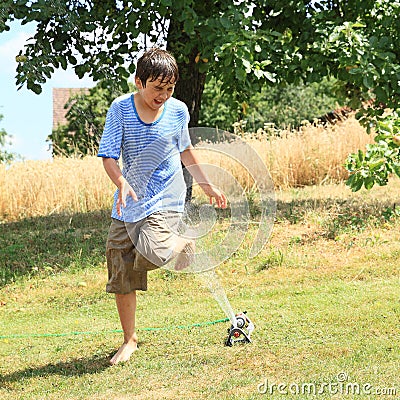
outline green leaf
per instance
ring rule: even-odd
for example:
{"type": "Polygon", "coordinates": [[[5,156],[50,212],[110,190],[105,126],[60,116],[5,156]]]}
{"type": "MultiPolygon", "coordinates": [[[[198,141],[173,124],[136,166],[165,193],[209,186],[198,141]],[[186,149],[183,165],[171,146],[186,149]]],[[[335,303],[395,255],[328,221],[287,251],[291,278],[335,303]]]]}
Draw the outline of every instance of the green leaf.
{"type": "Polygon", "coordinates": [[[361,188],[363,184],[363,180],[357,173],[352,175],[347,179],[346,184],[347,185],[350,187],[353,192],[359,191],[361,188]]]}
{"type": "Polygon", "coordinates": [[[381,159],[370,161],[368,164],[370,170],[373,171],[378,171],[384,164],[386,160],[383,158],[379,158],[381,159]]]}
{"type": "Polygon", "coordinates": [[[231,65],[232,61],[232,57],[233,56],[229,55],[225,58],[224,62],[224,66],[228,67],[229,66],[231,65]]]}
{"type": "Polygon", "coordinates": [[[268,80],[273,83],[277,82],[276,81],[275,75],[267,71],[264,71],[264,75],[266,78],[268,80]]]}
{"type": "Polygon", "coordinates": [[[368,190],[369,190],[373,187],[375,182],[373,177],[369,177],[364,180],[364,187],[368,190]]]}
{"type": "Polygon", "coordinates": [[[383,88],[381,87],[377,87],[373,89],[375,90],[374,91],[376,96],[377,101],[384,103],[386,103],[388,99],[387,91],[383,88]]]}
{"type": "Polygon", "coordinates": [[[39,94],[42,92],[42,87],[38,84],[28,81],[27,86],[28,89],[33,91],[34,93],[39,94]]]}
{"type": "Polygon", "coordinates": [[[85,65],[78,65],[74,67],[76,73],[81,80],[85,74],[87,69],[85,65]]]}
{"type": "Polygon", "coordinates": [[[350,68],[348,72],[353,75],[362,73],[362,69],[357,67],[353,67],[355,68],[350,68]]]}
{"type": "Polygon", "coordinates": [[[245,68],[246,73],[250,73],[251,71],[251,63],[246,59],[242,59],[242,63],[245,68]]]}
{"type": "Polygon", "coordinates": [[[120,83],[121,88],[124,92],[128,92],[129,90],[129,86],[126,80],[122,80],[120,83]]]}
{"type": "Polygon", "coordinates": [[[240,81],[244,81],[245,80],[247,75],[245,70],[244,69],[240,67],[236,67],[235,70],[235,74],[236,78],[240,81]]]}
{"type": "Polygon", "coordinates": [[[188,34],[189,34],[193,33],[194,29],[194,21],[192,19],[188,19],[184,21],[184,31],[188,34]]]}
{"type": "Polygon", "coordinates": [[[254,72],[255,76],[259,79],[264,76],[264,72],[263,71],[259,69],[255,69],[254,72]]]}
{"type": "Polygon", "coordinates": [[[133,63],[131,63],[128,68],[129,72],[132,74],[135,72],[136,68],[135,64],[133,63]]]}
{"type": "Polygon", "coordinates": [[[77,59],[72,55],[68,55],[67,58],[68,56],[68,60],[70,64],[75,65],[77,64],[77,59]]]}
{"type": "Polygon", "coordinates": [[[262,67],[262,68],[272,64],[272,61],[268,59],[269,60],[264,60],[260,62],[260,67],[262,67]]]}
{"type": "Polygon", "coordinates": [[[65,57],[59,57],[59,59],[62,69],[65,70],[67,69],[67,61],[65,57]]]}
{"type": "Polygon", "coordinates": [[[228,29],[231,27],[231,23],[229,19],[225,16],[224,16],[220,18],[221,25],[225,28],[228,29]]]}
{"type": "Polygon", "coordinates": [[[366,88],[371,89],[374,87],[374,81],[373,76],[367,75],[366,74],[363,78],[363,84],[366,88]]]}
{"type": "Polygon", "coordinates": [[[63,36],[59,36],[61,37],[56,38],[53,43],[53,47],[55,51],[59,51],[63,50],[64,46],[65,37],[63,36]]]}
{"type": "Polygon", "coordinates": [[[198,68],[200,73],[204,73],[208,71],[209,67],[209,63],[204,63],[202,62],[198,64],[198,68]]]}
{"type": "Polygon", "coordinates": [[[400,178],[400,164],[393,164],[392,166],[393,170],[398,177],[400,178]]]}
{"type": "Polygon", "coordinates": [[[377,124],[378,129],[379,133],[381,133],[387,135],[391,135],[393,134],[393,130],[391,126],[387,122],[379,121],[377,124]]]}
{"type": "Polygon", "coordinates": [[[116,68],[115,71],[120,77],[125,77],[125,78],[129,77],[130,73],[126,70],[127,69],[121,66],[120,66],[116,68]]]}
{"type": "Polygon", "coordinates": [[[355,174],[351,174],[346,181],[346,185],[350,187],[352,187],[353,183],[354,180],[356,175],[355,174]]]}

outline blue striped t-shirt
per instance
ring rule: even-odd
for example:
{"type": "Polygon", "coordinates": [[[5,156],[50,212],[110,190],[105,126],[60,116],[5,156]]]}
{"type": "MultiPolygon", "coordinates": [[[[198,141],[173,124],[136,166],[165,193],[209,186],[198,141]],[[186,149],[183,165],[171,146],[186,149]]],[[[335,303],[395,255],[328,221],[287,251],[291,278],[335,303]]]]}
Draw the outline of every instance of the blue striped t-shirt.
{"type": "Polygon", "coordinates": [[[105,125],[99,148],[98,156],[118,160],[122,157],[122,174],[137,194],[138,202],[133,201],[131,197],[127,196],[126,207],[122,207],[122,217],[118,216],[116,209],[116,203],[118,196],[118,189],[114,196],[114,202],[111,217],[128,222],[135,222],[157,211],[168,210],[183,212],[186,190],[179,154],[191,145],[188,129],[189,115],[186,105],[182,102],[172,97],[165,102],[162,114],[154,123],[144,123],[140,118],[135,107],[133,94],[126,94],[114,100],[107,114],[105,125]]]}

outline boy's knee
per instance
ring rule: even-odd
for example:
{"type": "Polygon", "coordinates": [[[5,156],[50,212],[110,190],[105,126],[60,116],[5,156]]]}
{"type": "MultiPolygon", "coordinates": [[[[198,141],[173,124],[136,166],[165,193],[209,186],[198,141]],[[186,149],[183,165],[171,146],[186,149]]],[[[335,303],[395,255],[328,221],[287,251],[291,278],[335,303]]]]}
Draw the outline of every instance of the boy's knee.
{"type": "Polygon", "coordinates": [[[135,260],[135,268],[137,269],[150,270],[159,268],[167,264],[171,260],[173,253],[171,250],[166,250],[162,248],[150,248],[152,249],[147,248],[145,249],[136,247],[137,254],[135,260]]]}

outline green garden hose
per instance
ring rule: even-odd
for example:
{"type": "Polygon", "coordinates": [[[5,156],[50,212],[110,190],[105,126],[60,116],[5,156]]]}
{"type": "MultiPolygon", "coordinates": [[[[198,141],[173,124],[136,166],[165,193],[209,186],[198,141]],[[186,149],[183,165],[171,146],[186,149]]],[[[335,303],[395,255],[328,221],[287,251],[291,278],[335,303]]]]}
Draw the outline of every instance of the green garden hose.
{"type": "MultiPolygon", "coordinates": [[[[0,335],[0,339],[34,338],[51,337],[58,337],[78,335],[92,335],[101,334],[120,333],[124,332],[120,329],[116,330],[102,331],[87,331],[83,332],[79,331],[72,332],[58,333],[42,333],[20,334],[0,335]]],[[[189,329],[197,327],[202,327],[216,324],[229,321],[230,319],[226,318],[212,321],[207,321],[193,324],[189,325],[184,325],[165,327],[152,327],[138,328],[139,331],[167,331],[175,329],[189,329]]]]}

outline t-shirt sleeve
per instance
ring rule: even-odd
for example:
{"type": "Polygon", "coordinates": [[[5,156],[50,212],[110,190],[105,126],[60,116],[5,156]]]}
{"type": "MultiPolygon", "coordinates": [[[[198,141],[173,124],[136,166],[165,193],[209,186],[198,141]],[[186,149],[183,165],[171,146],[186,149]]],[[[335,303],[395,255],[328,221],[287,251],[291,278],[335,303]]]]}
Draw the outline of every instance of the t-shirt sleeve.
{"type": "Polygon", "coordinates": [[[189,133],[189,129],[188,124],[189,126],[190,116],[187,107],[185,107],[184,112],[184,122],[181,133],[178,139],[178,146],[179,152],[183,152],[185,150],[190,146],[191,146],[191,141],[189,133]]]}
{"type": "Polygon", "coordinates": [[[111,158],[118,160],[120,156],[121,150],[121,146],[123,134],[123,123],[122,116],[120,108],[116,102],[113,102],[109,109],[107,113],[105,125],[99,146],[98,157],[111,158]]]}

